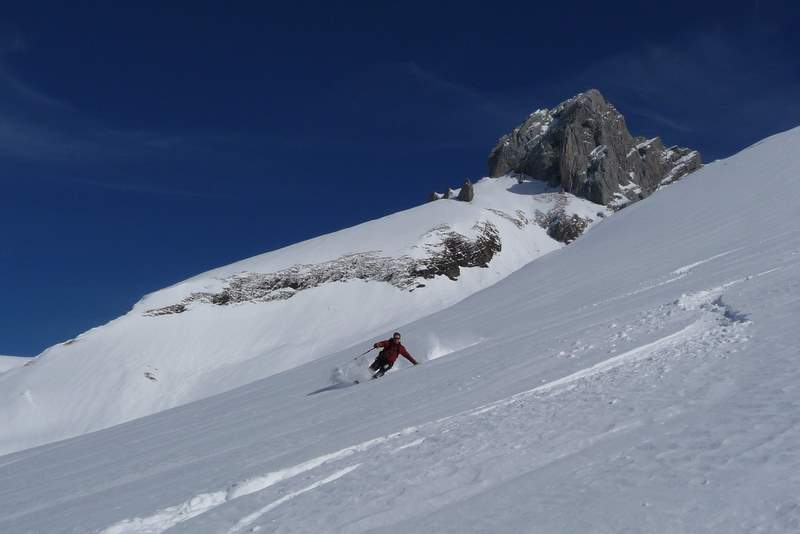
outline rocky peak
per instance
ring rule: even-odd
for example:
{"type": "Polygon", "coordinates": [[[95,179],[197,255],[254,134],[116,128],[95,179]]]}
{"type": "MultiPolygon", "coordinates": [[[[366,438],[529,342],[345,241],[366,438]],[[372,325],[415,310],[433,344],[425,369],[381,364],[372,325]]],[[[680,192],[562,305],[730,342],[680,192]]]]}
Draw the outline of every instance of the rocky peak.
{"type": "Polygon", "coordinates": [[[597,89],[590,89],[550,109],[540,109],[531,114],[523,123],[501,138],[489,156],[489,174],[493,177],[514,173],[521,173],[531,178],[543,180],[583,198],[618,209],[647,196],[661,186],[676,180],[700,167],[701,159],[698,151],[677,147],[665,148],[658,137],[650,139],[631,136],[622,115],[597,89]]]}

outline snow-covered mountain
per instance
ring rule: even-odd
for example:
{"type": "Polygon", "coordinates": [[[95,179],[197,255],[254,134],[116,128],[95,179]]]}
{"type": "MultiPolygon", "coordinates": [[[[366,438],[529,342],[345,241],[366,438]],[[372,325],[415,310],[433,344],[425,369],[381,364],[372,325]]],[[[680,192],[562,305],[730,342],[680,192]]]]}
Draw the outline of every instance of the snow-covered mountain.
{"type": "MultiPolygon", "coordinates": [[[[482,180],[475,185],[472,202],[445,200],[424,205],[207,272],[141,299],[127,315],[43,352],[31,365],[0,376],[0,454],[92,431],[219,393],[309,362],[366,339],[386,335],[399,326],[442,309],[494,283],[538,257],[565,245],[550,236],[566,241],[576,236],[567,231],[596,223],[612,212],[583,199],[557,192],[542,183],[506,177],[482,180]]],[[[423,360],[437,355],[424,349],[415,354],[423,360]]]]}
{"type": "MultiPolygon", "coordinates": [[[[408,348],[429,360],[417,367],[395,369],[379,380],[348,387],[329,383],[330,371],[349,362],[353,349],[330,355],[225,393],[81,437],[0,457],[0,532],[206,533],[271,532],[522,532],[599,533],[796,532],[800,527],[800,375],[797,318],[800,313],[800,158],[800,128],[766,139],[728,159],[710,164],[693,175],[610,217],[572,245],[548,254],[487,288],[402,329],[408,348]]],[[[293,263],[331,258],[330,252],[305,260],[256,259],[188,282],[142,301],[125,321],[180,320],[189,313],[223,313],[199,298],[183,314],[149,317],[142,312],[179,303],[194,291],[219,292],[207,281],[266,263],[273,272],[293,263]]],[[[464,272],[488,277],[491,268],[464,272]]],[[[423,208],[442,209],[438,200],[423,208]]],[[[445,209],[467,209],[454,202],[445,209]]]]}

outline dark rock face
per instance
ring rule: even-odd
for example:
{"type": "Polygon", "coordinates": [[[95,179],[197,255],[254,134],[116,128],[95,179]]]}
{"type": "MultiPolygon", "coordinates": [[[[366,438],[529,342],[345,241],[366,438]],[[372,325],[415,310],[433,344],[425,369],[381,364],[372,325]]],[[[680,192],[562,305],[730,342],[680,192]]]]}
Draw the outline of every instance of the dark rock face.
{"type": "Polygon", "coordinates": [[[431,250],[431,255],[411,270],[411,276],[430,279],[440,275],[446,276],[452,280],[458,280],[461,267],[488,267],[491,260],[495,254],[501,251],[501,242],[497,228],[491,223],[484,221],[476,225],[479,234],[473,241],[456,232],[450,232],[443,236],[441,244],[431,250]]]}
{"type": "MultiPolygon", "coordinates": [[[[557,200],[555,207],[546,213],[537,210],[535,214],[535,221],[541,228],[545,229],[550,237],[556,240],[567,244],[570,243],[582,235],[590,223],[593,222],[591,218],[583,218],[575,214],[569,215],[565,212],[568,200],[562,192],[557,200]]],[[[603,213],[598,213],[599,217],[603,213]]]]}
{"type": "Polygon", "coordinates": [[[624,118],[596,89],[592,89],[560,104],[551,110],[541,109],[533,113],[526,121],[499,140],[489,157],[489,174],[494,177],[518,172],[532,178],[543,180],[568,192],[600,204],[618,208],[647,196],[661,186],[676,180],[700,167],[702,162],[698,151],[677,147],[665,148],[659,138],[648,139],[630,136],[624,118]]]}
{"type": "Polygon", "coordinates": [[[498,229],[491,222],[481,221],[475,225],[476,236],[472,239],[445,226],[434,228],[429,233],[434,240],[425,246],[428,255],[423,258],[379,256],[375,251],[352,254],[317,264],[298,265],[273,273],[244,272],[225,279],[225,287],[217,293],[195,292],[178,303],[144,312],[147,316],[169,315],[186,312],[194,302],[202,302],[221,306],[250,302],[266,302],[291,298],[298,292],[331,282],[343,282],[351,280],[378,281],[389,283],[401,289],[411,291],[424,286],[420,280],[444,276],[456,281],[461,273],[461,268],[472,267],[487,267],[494,255],[501,250],[501,242],[498,229]]]}
{"type": "Polygon", "coordinates": [[[453,190],[448,187],[444,193],[432,192],[429,196],[427,201],[430,202],[441,199],[454,199],[459,201],[470,202],[474,199],[474,188],[469,179],[467,179],[457,194],[453,190]]]}
{"type": "Polygon", "coordinates": [[[157,309],[149,310],[145,312],[147,315],[154,316],[174,314],[185,312],[187,308],[186,304],[182,303],[178,303],[161,308],[157,309]]]}
{"type": "Polygon", "coordinates": [[[575,214],[571,216],[562,213],[555,217],[546,229],[549,236],[558,241],[565,243],[569,243],[578,238],[592,221],[589,219],[582,218],[575,214]]]}
{"type": "Polygon", "coordinates": [[[474,189],[469,179],[467,179],[461,188],[457,197],[456,200],[467,202],[471,202],[474,197],[474,189]]]}

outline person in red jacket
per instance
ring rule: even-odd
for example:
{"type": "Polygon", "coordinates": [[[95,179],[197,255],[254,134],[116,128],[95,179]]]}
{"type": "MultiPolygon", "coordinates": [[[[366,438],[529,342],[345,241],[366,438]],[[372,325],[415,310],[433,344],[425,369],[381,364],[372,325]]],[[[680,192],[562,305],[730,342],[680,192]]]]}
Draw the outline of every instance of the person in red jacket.
{"type": "Polygon", "coordinates": [[[414,365],[419,364],[410,354],[400,341],[401,337],[400,333],[395,332],[391,339],[375,343],[374,348],[383,348],[369,368],[373,373],[373,379],[382,376],[392,367],[399,356],[401,355],[414,365]]]}

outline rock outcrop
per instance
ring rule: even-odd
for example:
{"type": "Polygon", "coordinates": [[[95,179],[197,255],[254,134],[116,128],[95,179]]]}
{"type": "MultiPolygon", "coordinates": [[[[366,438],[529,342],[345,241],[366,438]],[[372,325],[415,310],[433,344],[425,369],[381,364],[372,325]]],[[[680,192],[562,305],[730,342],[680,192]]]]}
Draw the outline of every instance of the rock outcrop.
{"type": "Polygon", "coordinates": [[[474,188],[470,180],[466,179],[463,185],[457,192],[448,187],[444,193],[432,192],[428,198],[428,202],[430,202],[441,199],[454,199],[459,201],[470,202],[474,199],[474,188]]]}
{"type": "Polygon", "coordinates": [[[471,202],[474,197],[474,189],[469,179],[467,179],[460,189],[459,193],[456,198],[456,200],[467,202],[471,202]]]}
{"type": "Polygon", "coordinates": [[[582,235],[592,220],[587,218],[582,218],[576,214],[569,216],[564,213],[560,213],[556,218],[555,216],[547,228],[547,232],[550,237],[558,241],[569,244],[582,235]]]}
{"type": "Polygon", "coordinates": [[[701,167],[701,157],[698,151],[677,147],[665,148],[659,138],[634,137],[629,133],[623,116],[594,88],[560,104],[551,110],[540,109],[530,115],[526,121],[499,140],[489,157],[489,174],[493,177],[514,173],[521,173],[531,178],[543,180],[568,192],[595,202],[617,209],[647,196],[661,186],[676,180],[701,167]]]}
{"type": "Polygon", "coordinates": [[[454,231],[447,225],[436,227],[428,233],[435,239],[424,246],[426,254],[422,257],[401,256],[397,257],[382,256],[375,252],[353,253],[323,263],[295,265],[281,271],[269,273],[242,272],[225,279],[224,287],[216,293],[202,292],[192,293],[179,302],[159,308],[147,310],[143,315],[153,317],[186,312],[194,302],[202,302],[221,306],[289,299],[299,292],[327,283],[357,280],[386,282],[402,290],[411,291],[426,285],[422,281],[442,275],[457,281],[463,268],[478,267],[487,268],[495,254],[501,251],[502,245],[499,231],[493,223],[484,220],[474,224],[474,235],[470,237],[454,231]]]}
{"type": "MultiPolygon", "coordinates": [[[[546,213],[538,210],[535,213],[535,223],[545,230],[550,237],[558,241],[568,244],[580,237],[583,233],[593,221],[590,217],[583,218],[576,214],[568,214],[566,210],[568,203],[567,195],[560,193],[553,208],[546,213]]],[[[602,216],[602,212],[598,212],[598,216],[602,216]]]]}

